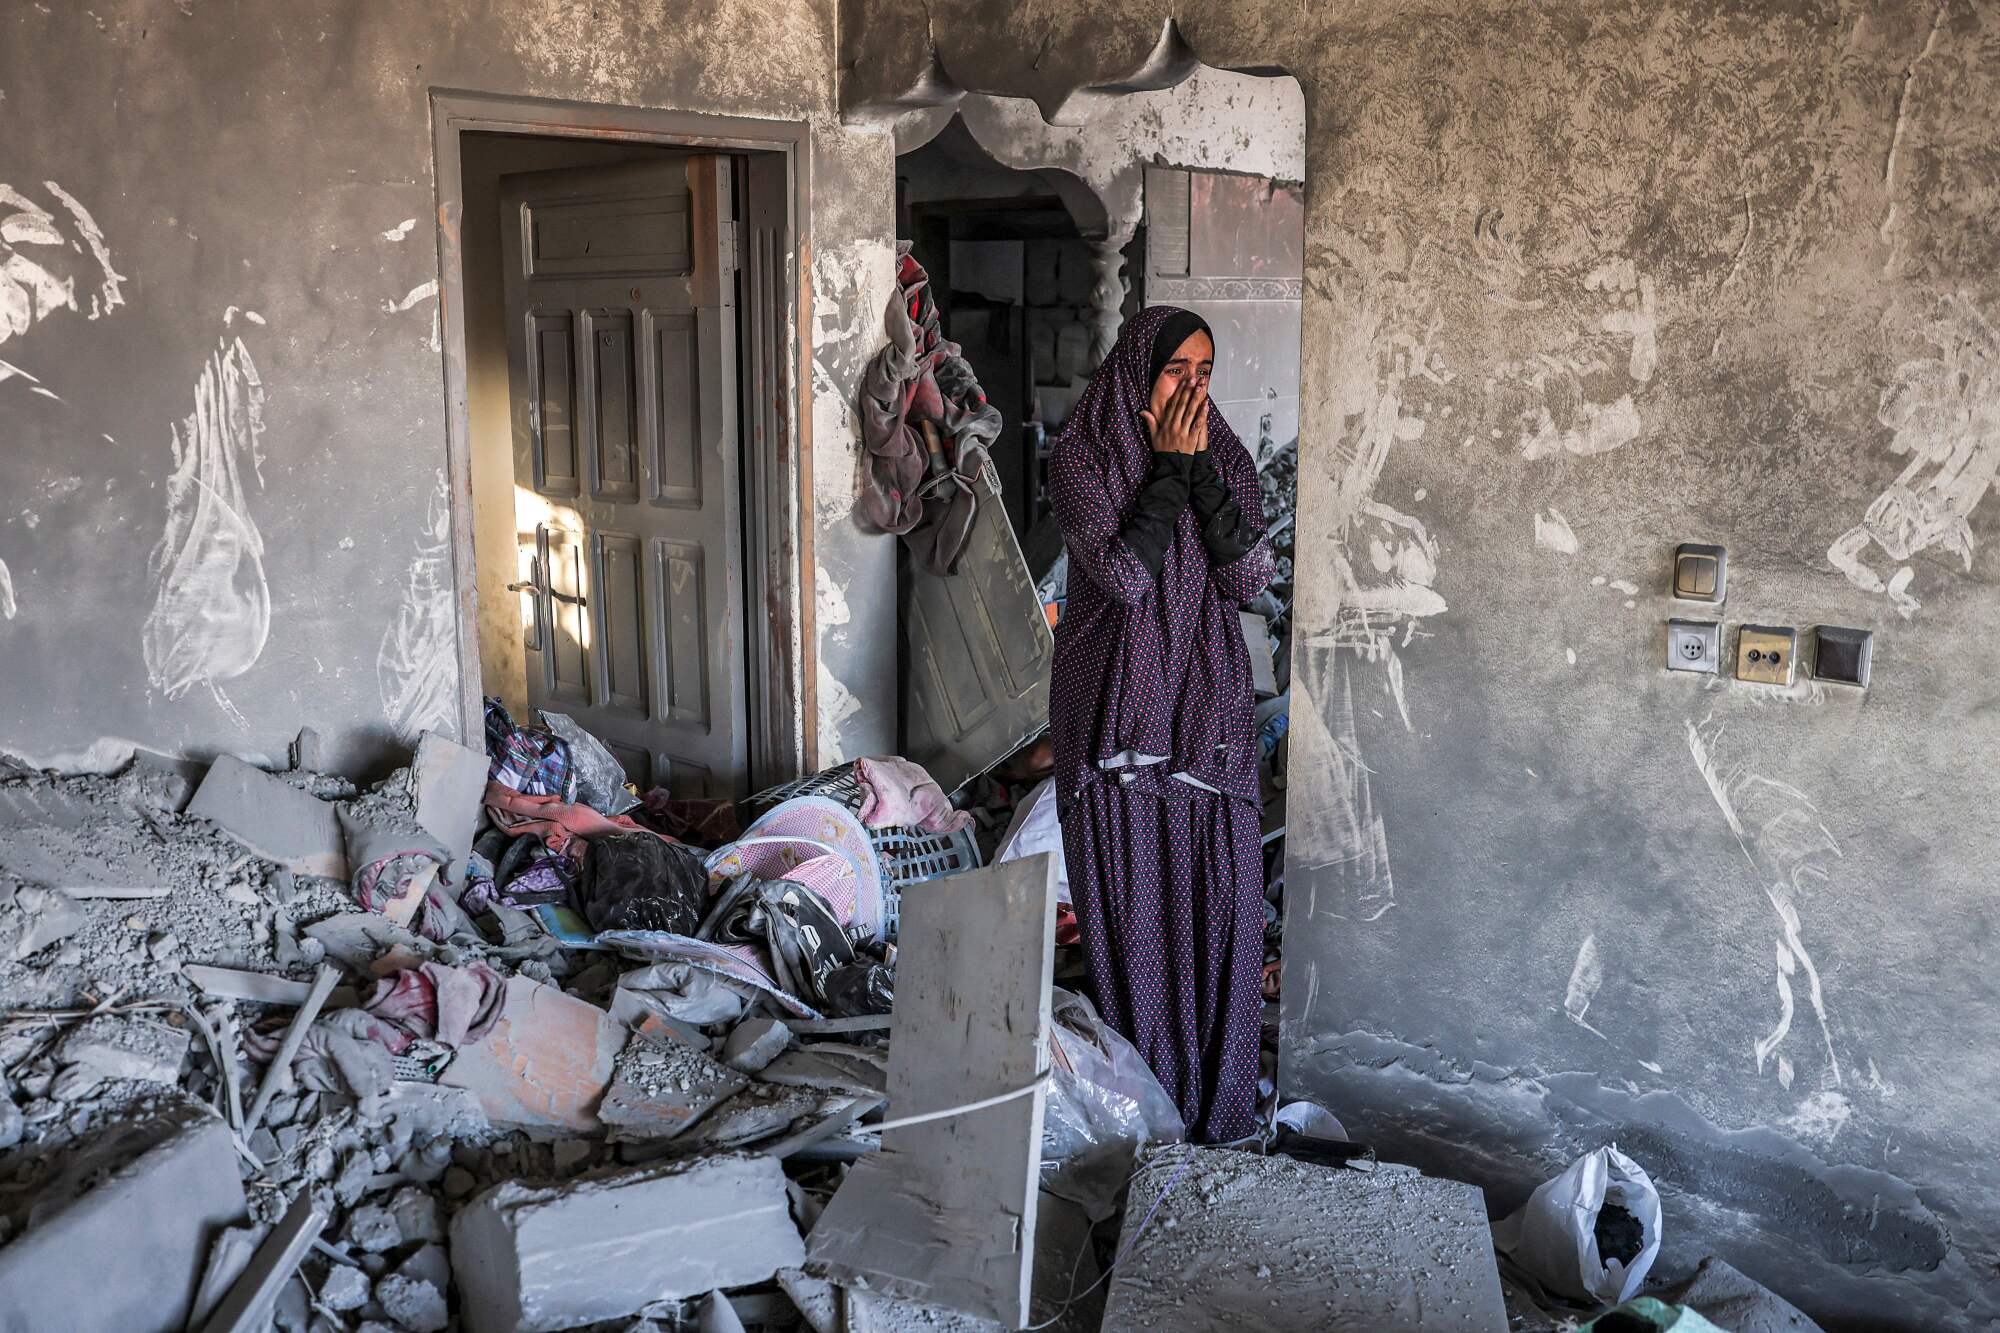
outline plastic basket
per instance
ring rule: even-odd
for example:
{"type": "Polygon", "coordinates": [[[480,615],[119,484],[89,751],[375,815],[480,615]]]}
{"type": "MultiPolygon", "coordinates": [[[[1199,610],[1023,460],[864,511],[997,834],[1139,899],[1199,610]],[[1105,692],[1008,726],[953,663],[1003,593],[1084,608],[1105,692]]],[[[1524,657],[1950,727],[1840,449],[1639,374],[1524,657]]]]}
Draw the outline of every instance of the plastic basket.
{"type": "MultiPolygon", "coordinates": [[[[901,890],[907,886],[977,868],[982,864],[972,827],[953,834],[935,834],[910,825],[868,830],[869,839],[883,870],[883,937],[893,942],[899,935],[901,890]]],[[[746,827],[770,809],[786,801],[805,796],[818,796],[833,800],[858,813],[863,801],[863,787],[851,762],[752,794],[744,803],[742,821],[746,827]]]]}

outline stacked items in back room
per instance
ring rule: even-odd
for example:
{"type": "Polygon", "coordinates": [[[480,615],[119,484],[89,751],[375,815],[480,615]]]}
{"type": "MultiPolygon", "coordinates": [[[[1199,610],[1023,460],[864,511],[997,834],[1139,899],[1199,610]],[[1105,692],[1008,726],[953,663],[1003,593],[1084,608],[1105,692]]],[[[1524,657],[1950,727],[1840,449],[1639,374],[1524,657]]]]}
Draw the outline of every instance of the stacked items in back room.
{"type": "MultiPolygon", "coordinates": [[[[368,790],[313,770],[310,733],[287,771],[268,772],[227,756],[203,771],[139,761],[117,776],[64,777],[0,765],[0,1312],[6,1328],[390,1330],[796,1326],[811,1322],[778,1282],[810,1306],[828,1293],[801,1273],[804,1235],[885,1114],[896,898],[919,875],[977,864],[962,814],[917,765],[872,758],[738,808],[629,790],[609,753],[560,715],[524,727],[490,704],[485,754],[427,735],[408,766],[368,790]],[[925,860],[906,851],[949,844],[960,854],[925,860]]],[[[1048,1083],[1045,1143],[1032,1145],[1047,1186],[1106,1216],[1104,1152],[1179,1133],[1145,1097],[1143,1062],[1078,999],[1057,993],[1067,1057],[1048,1083]]]]}

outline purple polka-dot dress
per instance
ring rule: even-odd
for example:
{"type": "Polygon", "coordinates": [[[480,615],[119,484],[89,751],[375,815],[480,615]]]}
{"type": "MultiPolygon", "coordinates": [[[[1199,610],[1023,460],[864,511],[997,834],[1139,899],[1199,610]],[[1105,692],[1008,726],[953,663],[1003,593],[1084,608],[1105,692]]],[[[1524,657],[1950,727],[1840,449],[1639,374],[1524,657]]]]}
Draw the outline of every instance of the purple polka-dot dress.
{"type": "MultiPolygon", "coordinates": [[[[1253,690],[1238,608],[1266,585],[1274,570],[1265,539],[1231,562],[1212,567],[1191,508],[1179,514],[1157,576],[1123,539],[1154,456],[1138,414],[1149,398],[1153,340],[1174,309],[1153,306],[1127,322],[1113,351],[1079,400],[1051,459],[1048,484],[1071,562],[1068,599],[1056,630],[1050,715],[1068,875],[1099,1011],[1141,1051],[1199,1142],[1228,1141],[1254,1133],[1262,1002],[1263,876],[1253,690]]],[[[1209,411],[1209,445],[1216,471],[1255,530],[1261,535],[1261,502],[1253,460],[1218,411],[1209,411]]]]}

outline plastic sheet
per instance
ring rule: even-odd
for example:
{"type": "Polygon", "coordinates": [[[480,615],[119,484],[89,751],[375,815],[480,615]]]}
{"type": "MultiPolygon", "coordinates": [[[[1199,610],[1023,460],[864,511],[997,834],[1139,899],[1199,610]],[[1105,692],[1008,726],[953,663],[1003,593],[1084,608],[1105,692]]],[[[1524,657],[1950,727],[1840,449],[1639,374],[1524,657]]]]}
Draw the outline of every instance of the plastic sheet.
{"type": "Polygon", "coordinates": [[[1044,1188],[1081,1206],[1095,1223],[1113,1215],[1141,1144],[1183,1139],[1186,1129],[1175,1105],[1134,1046],[1101,1020],[1088,998],[1055,989],[1051,1049],[1053,1072],[1046,1097],[1042,1165],[1044,1188]]]}

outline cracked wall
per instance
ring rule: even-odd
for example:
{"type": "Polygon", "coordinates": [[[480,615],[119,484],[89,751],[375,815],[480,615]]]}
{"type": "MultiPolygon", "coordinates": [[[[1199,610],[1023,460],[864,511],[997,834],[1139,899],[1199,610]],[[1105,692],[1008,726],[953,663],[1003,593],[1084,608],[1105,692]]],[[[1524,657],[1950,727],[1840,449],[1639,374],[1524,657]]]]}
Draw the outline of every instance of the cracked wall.
{"type": "Polygon", "coordinates": [[[969,0],[858,0],[843,9],[844,108],[859,116],[970,92],[1032,98],[1049,114],[1147,67],[1178,39],[1206,65],[1293,73],[1306,90],[1307,246],[1282,1083],[1327,1105],[1387,1154],[1478,1179],[1502,1211],[1581,1150],[1615,1139],[1651,1169],[1666,1195],[1669,1268],[1714,1248],[1836,1329],[1984,1328],[2000,1318],[2000,1175],[1989,1146],[2000,1008],[1982,958],[1993,932],[2000,698],[1980,649],[2000,640],[1999,428],[2000,158],[1989,124],[2000,95],[2000,11],[1977,3],[1423,3],[1395,8],[1130,0],[992,10],[969,0]],[[1783,691],[1664,672],[1664,620],[1702,610],[1667,596],[1671,551],[1679,541],[1723,542],[1731,553],[1727,621],[1875,629],[1877,674],[1868,693],[1804,684],[1783,691]]]}
{"type": "MultiPolygon", "coordinates": [[[[459,0],[415,7],[376,0],[109,2],[90,7],[17,3],[0,15],[0,105],[12,130],[0,146],[0,556],[0,752],[60,767],[115,765],[135,747],[204,756],[222,750],[278,759],[301,725],[316,727],[336,768],[376,768],[424,726],[458,727],[460,642],[441,477],[446,464],[429,92],[440,88],[808,122],[812,206],[799,237],[813,258],[814,396],[852,398],[867,340],[879,341],[894,184],[889,135],[844,128],[834,113],[834,5],[827,0],[758,5],[726,0],[689,14],[645,0],[459,0]]],[[[808,717],[827,761],[894,740],[894,546],[861,530],[836,501],[855,468],[852,421],[839,411],[813,411],[814,557],[842,590],[849,614],[819,638],[819,694],[854,701],[849,718],[808,717]]]]}

